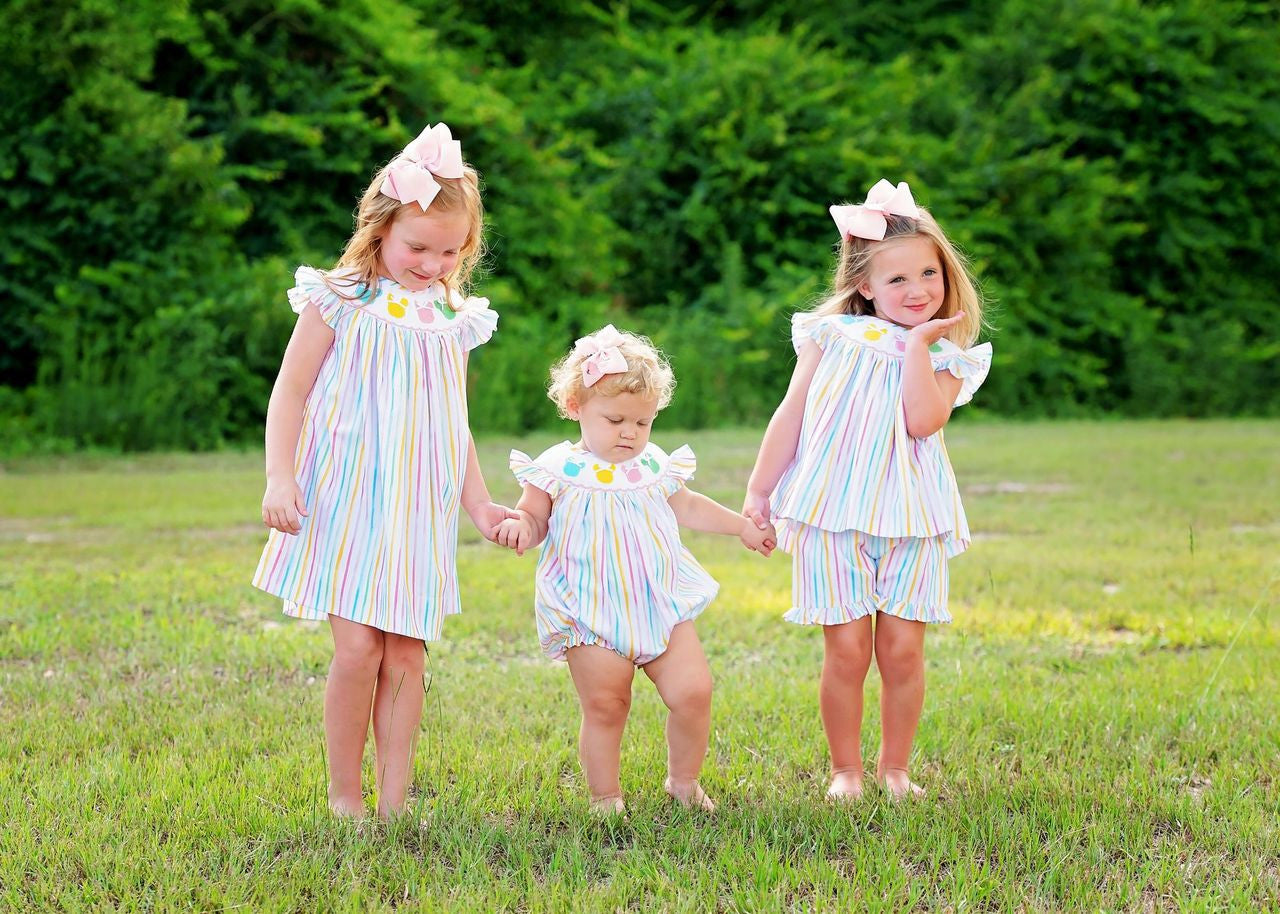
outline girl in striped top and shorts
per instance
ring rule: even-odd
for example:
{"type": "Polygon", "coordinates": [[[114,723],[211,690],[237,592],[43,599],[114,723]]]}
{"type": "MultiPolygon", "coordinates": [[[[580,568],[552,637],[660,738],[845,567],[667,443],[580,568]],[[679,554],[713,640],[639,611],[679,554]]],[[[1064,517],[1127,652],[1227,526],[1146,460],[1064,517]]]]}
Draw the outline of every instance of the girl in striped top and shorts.
{"type": "Polygon", "coordinates": [[[895,798],[924,794],[909,778],[908,763],[924,695],[923,643],[926,624],[949,622],[947,560],[968,547],[970,534],[941,432],[955,406],[968,402],[987,374],[992,356],[989,343],[970,348],[982,325],[980,296],[962,258],[927,211],[915,204],[906,183],[878,182],[862,205],[830,207],[842,237],[833,293],[813,311],[794,315],[792,336],[798,359],[787,393],[768,426],[749,485],[743,513],[759,524],[776,519],[779,547],[793,555],[792,608],[784,617],[797,624],[823,626],[825,654],[820,687],[820,708],[832,759],[831,798],[855,798],[862,793],[863,766],[860,739],[864,680],[874,653],[882,680],[882,737],[875,779],[895,798]]]}
{"type": "Polygon", "coordinates": [[[356,229],[333,271],[299,268],[287,297],[298,318],[270,399],[266,425],[266,486],[261,516],[272,530],[253,579],[254,585],[283,599],[287,615],[329,622],[335,650],[326,686],[324,715],[331,810],[340,816],[362,815],[361,762],[371,720],[376,743],[377,810],[384,818],[404,808],[423,700],[424,642],[439,639],[444,617],[460,611],[455,562],[459,506],[490,541],[510,511],[490,501],[467,423],[466,374],[469,350],[489,340],[498,319],[486,300],[462,295],[481,252],[482,214],[478,178],[444,124],[425,130],[377,174],[359,202],[356,229]]]}
{"type": "Polygon", "coordinates": [[[545,539],[537,569],[535,611],[542,648],[549,657],[566,660],[582,707],[579,750],[594,810],[607,813],[624,811],[619,775],[621,738],[630,707],[634,670],[640,666],[655,685],[669,711],[667,792],[683,805],[712,811],[714,805],[697,780],[709,744],[711,677],[693,622],[714,597],[719,587],[680,542],[679,527],[740,537],[744,545],[767,556],[776,542],[772,525],[757,525],[687,486],[695,471],[695,454],[685,445],[668,454],[649,441],[652,421],[670,401],[675,381],[669,364],[647,339],[607,327],[578,341],[573,351],[553,368],[550,395],[564,417],[580,423],[581,440],[553,446],[535,459],[513,450],[509,464],[524,488],[515,519],[502,522],[496,539],[520,553],[545,539]]]}

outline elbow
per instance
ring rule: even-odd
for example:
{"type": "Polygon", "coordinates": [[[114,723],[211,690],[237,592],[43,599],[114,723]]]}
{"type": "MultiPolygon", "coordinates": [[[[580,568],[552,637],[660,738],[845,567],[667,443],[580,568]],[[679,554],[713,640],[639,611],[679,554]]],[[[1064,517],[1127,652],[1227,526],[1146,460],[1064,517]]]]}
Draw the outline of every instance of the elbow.
{"type": "Polygon", "coordinates": [[[949,417],[947,413],[932,413],[922,416],[913,416],[907,413],[906,420],[906,428],[908,435],[914,438],[927,438],[941,430],[945,425],[949,417]]]}

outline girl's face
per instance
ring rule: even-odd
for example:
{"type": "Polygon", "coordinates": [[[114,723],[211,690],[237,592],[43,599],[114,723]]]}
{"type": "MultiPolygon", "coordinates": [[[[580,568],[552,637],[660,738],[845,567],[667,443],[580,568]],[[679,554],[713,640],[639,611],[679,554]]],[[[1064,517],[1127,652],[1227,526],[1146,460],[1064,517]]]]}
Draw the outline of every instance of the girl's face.
{"type": "Polygon", "coordinates": [[[448,275],[456,267],[461,249],[467,238],[469,226],[465,213],[434,214],[429,211],[403,214],[394,219],[381,237],[380,254],[381,273],[412,291],[422,291],[436,281],[448,275]]]}
{"type": "Polygon", "coordinates": [[[580,404],[575,399],[568,402],[566,413],[580,423],[582,443],[593,455],[616,465],[641,454],[649,440],[652,423],[658,411],[657,399],[630,393],[622,393],[615,396],[590,395],[580,404]]]}
{"type": "Polygon", "coordinates": [[[873,302],[876,316],[909,329],[932,319],[943,305],[946,293],[941,259],[933,242],[925,237],[912,236],[886,242],[872,255],[868,280],[859,286],[859,293],[873,302]]]}

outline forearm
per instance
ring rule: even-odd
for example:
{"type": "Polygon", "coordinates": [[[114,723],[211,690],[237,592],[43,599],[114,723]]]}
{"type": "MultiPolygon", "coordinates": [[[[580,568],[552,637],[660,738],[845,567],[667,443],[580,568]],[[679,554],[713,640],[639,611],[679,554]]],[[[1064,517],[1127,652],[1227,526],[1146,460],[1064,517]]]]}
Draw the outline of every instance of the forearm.
{"type": "Polygon", "coordinates": [[[674,506],[679,524],[686,528],[702,532],[736,536],[741,535],[745,521],[742,515],[731,510],[705,495],[685,488],[683,496],[674,506]]]}
{"type": "Polygon", "coordinates": [[[461,503],[464,510],[470,515],[474,515],[476,509],[491,502],[492,499],[484,479],[479,463],[473,437],[468,432],[468,447],[465,472],[461,496],[461,503]]]}
{"type": "Polygon", "coordinates": [[[265,470],[267,479],[292,479],[295,474],[296,452],[301,430],[305,395],[278,381],[272,391],[267,413],[265,437],[265,470]]]}
{"type": "Polygon", "coordinates": [[[803,417],[803,402],[797,408],[791,400],[782,403],[775,412],[767,427],[756,462],[748,482],[747,490],[750,494],[768,497],[795,456],[803,417]]]}
{"type": "Polygon", "coordinates": [[[938,384],[927,347],[909,340],[904,357],[902,384],[902,399],[907,431],[912,437],[923,438],[934,434],[946,424],[950,416],[952,405],[938,384]]]}

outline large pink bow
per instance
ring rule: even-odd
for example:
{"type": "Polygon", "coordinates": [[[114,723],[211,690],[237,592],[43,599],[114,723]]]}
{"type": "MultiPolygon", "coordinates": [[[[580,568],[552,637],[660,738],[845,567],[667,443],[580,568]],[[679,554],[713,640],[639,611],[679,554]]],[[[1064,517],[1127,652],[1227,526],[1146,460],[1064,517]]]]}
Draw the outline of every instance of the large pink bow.
{"type": "Polygon", "coordinates": [[[424,212],[441,188],[434,176],[458,178],[463,176],[464,168],[460,143],[452,138],[451,131],[444,123],[425,128],[417,138],[410,142],[389,167],[380,192],[403,203],[417,202],[424,212]]]}
{"type": "Polygon", "coordinates": [[[619,348],[626,340],[611,323],[610,324],[595,333],[576,341],[575,352],[586,356],[582,364],[582,377],[584,386],[590,388],[606,374],[625,372],[628,368],[628,363],[619,348]]]}
{"type": "Polygon", "coordinates": [[[860,205],[832,205],[829,210],[843,237],[852,236],[877,241],[883,239],[887,228],[886,216],[890,214],[915,218],[920,215],[907,183],[901,181],[895,188],[888,180],[881,179],[869,190],[865,202],[860,205]]]}

